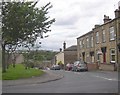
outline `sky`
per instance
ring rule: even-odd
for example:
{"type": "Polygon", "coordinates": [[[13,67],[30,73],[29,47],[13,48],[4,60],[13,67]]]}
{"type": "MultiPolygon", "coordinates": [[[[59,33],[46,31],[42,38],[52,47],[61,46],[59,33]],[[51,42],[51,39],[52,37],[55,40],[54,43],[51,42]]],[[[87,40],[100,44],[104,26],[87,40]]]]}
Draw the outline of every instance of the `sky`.
{"type": "Polygon", "coordinates": [[[44,34],[44,36],[49,35],[49,37],[42,39],[38,39],[38,42],[42,42],[41,47],[41,49],[48,50],[59,51],[60,48],[63,48],[63,44],[64,40],[66,43],[66,47],[69,47],[73,45],[77,45],[77,38],[90,31],[91,31],[95,24],[103,24],[103,19],[104,15],[106,15],[110,17],[112,19],[115,17],[114,12],[118,7],[118,3],[120,0],[39,0],[37,7],[41,8],[41,6],[45,5],[49,2],[51,2],[51,6],[52,5],[54,6],[50,9],[49,10],[48,16],[49,16],[52,18],[50,19],[55,18],[56,20],[57,21],[53,24],[52,25],[50,29],[51,29],[51,32],[44,34]]]}

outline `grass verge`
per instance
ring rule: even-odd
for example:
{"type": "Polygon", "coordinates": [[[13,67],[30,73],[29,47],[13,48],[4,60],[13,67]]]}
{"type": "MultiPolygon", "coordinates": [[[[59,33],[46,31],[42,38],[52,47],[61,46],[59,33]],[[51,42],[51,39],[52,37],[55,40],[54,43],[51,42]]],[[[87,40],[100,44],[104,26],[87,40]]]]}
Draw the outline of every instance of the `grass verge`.
{"type": "Polygon", "coordinates": [[[0,67],[0,80],[2,80],[2,67],[0,67]]]}
{"type": "Polygon", "coordinates": [[[41,70],[32,68],[28,69],[24,69],[26,68],[21,64],[16,64],[16,66],[14,69],[11,65],[9,68],[7,71],[8,72],[2,73],[2,80],[15,80],[23,78],[29,78],[33,76],[41,76],[44,72],[41,70]]]}

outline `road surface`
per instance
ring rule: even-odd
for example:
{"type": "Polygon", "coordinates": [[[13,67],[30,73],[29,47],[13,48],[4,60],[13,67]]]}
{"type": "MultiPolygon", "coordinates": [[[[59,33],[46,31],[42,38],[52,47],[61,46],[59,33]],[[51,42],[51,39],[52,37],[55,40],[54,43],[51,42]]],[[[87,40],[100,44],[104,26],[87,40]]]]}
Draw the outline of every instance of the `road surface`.
{"type": "Polygon", "coordinates": [[[100,71],[84,72],[76,72],[60,70],[52,71],[50,69],[50,72],[62,74],[64,75],[64,78],[63,78],[59,80],[54,81],[40,84],[28,84],[13,86],[3,87],[3,93],[34,93],[118,93],[118,76],[117,72],[100,71]]]}

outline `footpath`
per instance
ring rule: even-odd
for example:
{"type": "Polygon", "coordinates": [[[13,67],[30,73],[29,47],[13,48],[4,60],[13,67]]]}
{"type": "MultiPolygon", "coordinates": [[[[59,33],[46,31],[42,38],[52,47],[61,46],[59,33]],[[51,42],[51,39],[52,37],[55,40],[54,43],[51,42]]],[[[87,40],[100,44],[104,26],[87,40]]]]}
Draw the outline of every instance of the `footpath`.
{"type": "Polygon", "coordinates": [[[2,86],[11,86],[20,85],[33,84],[37,84],[44,83],[52,81],[58,80],[64,77],[63,75],[54,73],[51,71],[47,70],[43,71],[46,73],[39,77],[34,77],[34,76],[31,78],[22,79],[16,80],[3,80],[2,82],[2,86]]]}

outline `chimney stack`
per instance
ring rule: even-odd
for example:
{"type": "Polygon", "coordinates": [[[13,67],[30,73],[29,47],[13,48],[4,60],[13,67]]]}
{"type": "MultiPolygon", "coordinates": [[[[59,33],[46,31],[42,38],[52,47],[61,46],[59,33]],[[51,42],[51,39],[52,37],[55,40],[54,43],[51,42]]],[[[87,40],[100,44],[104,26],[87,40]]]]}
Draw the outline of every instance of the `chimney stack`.
{"type": "Polygon", "coordinates": [[[103,18],[104,22],[105,23],[111,20],[109,17],[109,16],[104,15],[104,20],[103,18]]]}
{"type": "Polygon", "coordinates": [[[120,0],[118,3],[118,9],[115,10],[115,18],[119,18],[120,16],[120,0]]]}
{"type": "Polygon", "coordinates": [[[118,9],[116,9],[115,12],[115,18],[119,18],[120,16],[120,10],[118,9]]]}
{"type": "Polygon", "coordinates": [[[66,48],[66,44],[64,40],[63,47],[64,51],[66,48]]]}
{"type": "Polygon", "coordinates": [[[118,3],[118,8],[120,11],[120,0],[118,3]]]}
{"type": "Polygon", "coordinates": [[[97,24],[93,27],[97,28],[101,25],[97,25],[97,24]]]}

